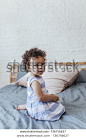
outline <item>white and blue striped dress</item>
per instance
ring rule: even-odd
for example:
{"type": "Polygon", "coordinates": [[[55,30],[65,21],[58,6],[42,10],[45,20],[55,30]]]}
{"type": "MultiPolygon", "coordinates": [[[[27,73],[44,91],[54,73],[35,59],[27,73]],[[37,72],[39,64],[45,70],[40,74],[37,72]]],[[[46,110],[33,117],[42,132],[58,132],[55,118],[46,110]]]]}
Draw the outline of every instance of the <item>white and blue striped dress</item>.
{"type": "Polygon", "coordinates": [[[42,90],[43,94],[49,95],[48,92],[48,90],[46,90],[45,83],[42,77],[43,76],[37,77],[31,76],[27,78],[27,97],[26,108],[28,112],[29,116],[30,115],[34,118],[40,120],[44,120],[53,121],[58,120],[65,111],[65,107],[60,103],[58,101],[56,102],[51,101],[47,102],[45,102],[39,101],[37,97],[33,91],[33,90],[30,86],[31,83],[33,83],[31,82],[35,80],[39,82],[42,90]]]}

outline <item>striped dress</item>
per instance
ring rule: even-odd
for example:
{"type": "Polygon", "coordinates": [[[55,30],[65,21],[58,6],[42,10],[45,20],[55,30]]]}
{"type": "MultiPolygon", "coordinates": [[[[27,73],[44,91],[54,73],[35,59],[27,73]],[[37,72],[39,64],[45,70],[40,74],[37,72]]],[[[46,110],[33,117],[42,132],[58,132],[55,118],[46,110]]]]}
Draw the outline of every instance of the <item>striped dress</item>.
{"type": "Polygon", "coordinates": [[[53,121],[58,120],[65,111],[65,107],[60,103],[58,101],[56,102],[51,101],[45,102],[39,101],[33,90],[30,86],[31,83],[35,80],[39,82],[42,90],[43,94],[49,95],[48,92],[48,90],[46,90],[45,83],[42,77],[43,76],[37,77],[31,76],[27,78],[27,97],[26,108],[28,112],[28,114],[32,116],[34,118],[40,120],[44,120],[53,121]]]}

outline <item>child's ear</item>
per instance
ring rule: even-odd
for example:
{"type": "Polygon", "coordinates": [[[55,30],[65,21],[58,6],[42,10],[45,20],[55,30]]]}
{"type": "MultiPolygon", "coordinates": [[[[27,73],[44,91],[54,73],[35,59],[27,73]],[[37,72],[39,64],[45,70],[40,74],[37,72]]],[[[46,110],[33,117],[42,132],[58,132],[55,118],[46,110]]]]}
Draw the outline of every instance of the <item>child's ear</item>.
{"type": "Polygon", "coordinates": [[[31,71],[30,67],[27,65],[26,67],[29,72],[31,71]]]}

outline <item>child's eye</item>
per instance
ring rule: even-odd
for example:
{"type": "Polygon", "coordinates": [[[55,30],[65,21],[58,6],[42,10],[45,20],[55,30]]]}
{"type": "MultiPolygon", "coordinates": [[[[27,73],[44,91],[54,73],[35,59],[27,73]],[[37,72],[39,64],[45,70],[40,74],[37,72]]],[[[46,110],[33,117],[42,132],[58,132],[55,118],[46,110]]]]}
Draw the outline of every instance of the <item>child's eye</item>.
{"type": "Polygon", "coordinates": [[[38,67],[38,64],[35,64],[37,65],[33,65],[36,66],[38,67]]]}
{"type": "MultiPolygon", "coordinates": [[[[35,65],[33,65],[37,67],[41,65],[37,64],[35,65]]],[[[45,63],[42,63],[41,66],[45,65],[45,63]]]]}
{"type": "Polygon", "coordinates": [[[45,65],[45,63],[42,63],[42,65],[45,65]]]}
{"type": "Polygon", "coordinates": [[[36,64],[37,67],[40,65],[36,64]]]}

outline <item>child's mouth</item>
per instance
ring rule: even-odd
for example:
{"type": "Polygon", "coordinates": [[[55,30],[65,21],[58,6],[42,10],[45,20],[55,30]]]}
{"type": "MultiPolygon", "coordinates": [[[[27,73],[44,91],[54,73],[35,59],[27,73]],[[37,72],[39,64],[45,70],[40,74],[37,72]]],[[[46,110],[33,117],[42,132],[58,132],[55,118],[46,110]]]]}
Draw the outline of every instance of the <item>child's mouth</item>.
{"type": "Polygon", "coordinates": [[[41,73],[44,71],[37,71],[41,73]]]}

